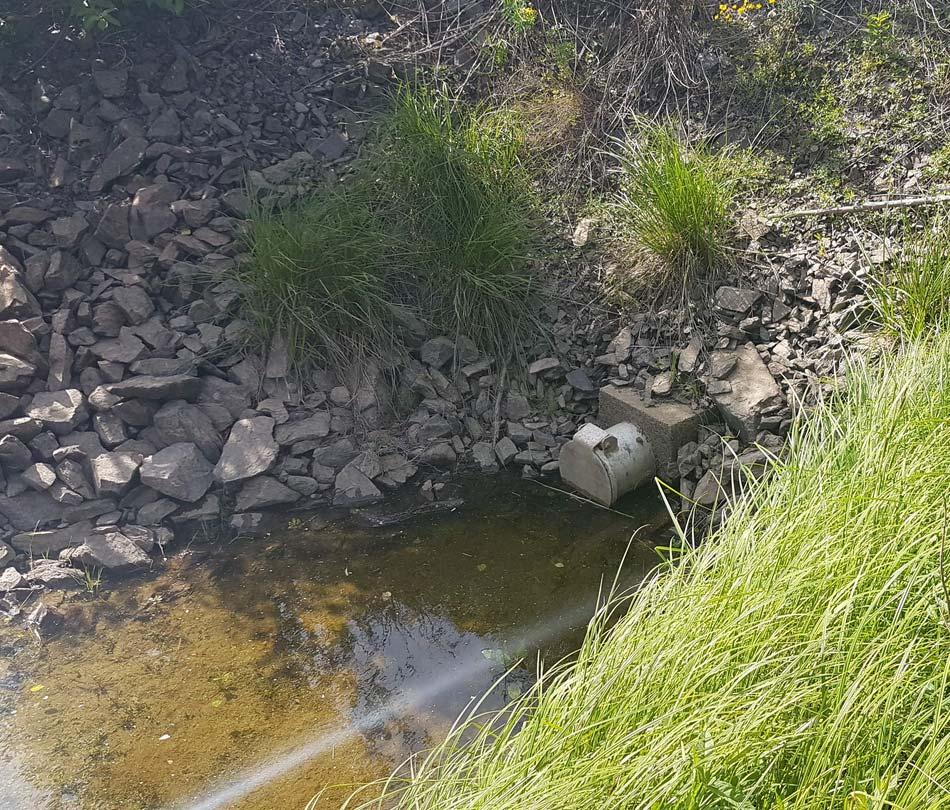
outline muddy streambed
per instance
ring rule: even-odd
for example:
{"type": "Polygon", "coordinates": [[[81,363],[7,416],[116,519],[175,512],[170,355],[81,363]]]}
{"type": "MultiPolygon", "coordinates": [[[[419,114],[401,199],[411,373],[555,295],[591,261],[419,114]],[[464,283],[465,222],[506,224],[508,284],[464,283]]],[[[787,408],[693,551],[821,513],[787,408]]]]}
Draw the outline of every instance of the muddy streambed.
{"type": "Polygon", "coordinates": [[[350,518],[327,523],[334,515],[287,515],[269,536],[224,542],[198,538],[170,557],[162,569],[93,593],[74,593],[63,602],[68,629],[42,644],[14,627],[0,628],[0,806],[5,810],[233,807],[260,810],[301,808],[321,789],[317,808],[336,808],[355,787],[385,775],[409,753],[437,741],[468,703],[501,679],[483,707],[498,708],[529,686],[539,652],[549,663],[576,649],[603,580],[613,579],[633,530],[645,525],[626,560],[624,581],[637,582],[657,561],[646,542],[663,538],[664,514],[657,499],[638,495],[620,505],[633,519],[579,503],[527,482],[500,480],[467,484],[458,491],[465,503],[453,513],[420,517],[399,526],[367,528],[350,518]],[[525,664],[502,676],[522,657],[525,664]]]}

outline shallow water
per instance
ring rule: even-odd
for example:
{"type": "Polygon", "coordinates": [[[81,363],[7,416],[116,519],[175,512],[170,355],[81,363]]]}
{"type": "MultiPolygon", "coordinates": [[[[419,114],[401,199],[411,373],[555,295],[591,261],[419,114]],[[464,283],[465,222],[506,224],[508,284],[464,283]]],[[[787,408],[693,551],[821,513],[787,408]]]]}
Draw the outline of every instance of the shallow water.
{"type": "Polygon", "coordinates": [[[63,602],[68,630],[43,644],[12,627],[0,630],[0,806],[3,810],[157,808],[301,808],[321,789],[317,808],[338,807],[354,787],[388,774],[406,755],[438,740],[471,701],[499,682],[481,707],[498,709],[530,685],[539,652],[549,664],[576,649],[603,582],[613,579],[633,531],[646,524],[626,558],[624,582],[640,580],[657,561],[647,542],[662,538],[663,511],[652,496],[637,496],[620,506],[631,518],[585,505],[530,483],[502,479],[463,486],[464,505],[451,514],[422,517],[393,528],[362,528],[351,518],[328,523],[334,515],[298,516],[304,526],[278,527],[269,536],[226,543],[193,542],[155,573],[112,585],[98,594],[72,594],[63,602]]]}

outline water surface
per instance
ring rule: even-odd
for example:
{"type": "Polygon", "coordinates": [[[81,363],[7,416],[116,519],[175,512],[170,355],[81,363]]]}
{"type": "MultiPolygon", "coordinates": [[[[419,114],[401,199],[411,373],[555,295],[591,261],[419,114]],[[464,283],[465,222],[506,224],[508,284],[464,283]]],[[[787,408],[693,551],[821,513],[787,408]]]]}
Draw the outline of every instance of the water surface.
{"type": "Polygon", "coordinates": [[[637,496],[620,506],[632,518],[595,508],[526,482],[501,479],[469,483],[458,491],[466,503],[451,514],[424,516],[395,527],[369,529],[351,517],[329,514],[283,516],[268,536],[223,542],[197,538],[148,575],[114,584],[100,592],[60,595],[68,629],[42,644],[13,626],[0,630],[0,802],[4,810],[232,807],[246,809],[300,808],[321,789],[317,808],[336,808],[355,787],[387,774],[409,753],[436,742],[468,704],[498,682],[483,706],[498,709],[530,685],[539,652],[549,663],[576,649],[603,582],[612,580],[633,532],[645,524],[627,557],[625,581],[639,580],[657,561],[647,542],[662,538],[663,511],[651,496],[637,496]],[[246,790],[220,793],[239,781],[246,790]]]}

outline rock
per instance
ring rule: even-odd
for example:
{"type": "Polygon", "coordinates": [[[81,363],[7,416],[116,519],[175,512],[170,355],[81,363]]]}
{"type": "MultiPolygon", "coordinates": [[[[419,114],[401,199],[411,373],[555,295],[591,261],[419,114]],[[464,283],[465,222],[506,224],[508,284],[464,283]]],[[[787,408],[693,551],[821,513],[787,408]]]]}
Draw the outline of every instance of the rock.
{"type": "Polygon", "coordinates": [[[743,314],[749,312],[758,300],[762,297],[762,293],[757,290],[742,289],[723,285],[716,290],[715,299],[716,306],[729,312],[743,314]]]}
{"type": "Polygon", "coordinates": [[[30,407],[27,412],[27,416],[41,423],[48,429],[57,435],[65,435],[88,419],[88,415],[83,394],[77,389],[69,389],[61,391],[36,393],[30,407]]]}
{"type": "Polygon", "coordinates": [[[112,69],[97,69],[93,70],[93,79],[96,86],[102,96],[106,98],[116,98],[125,95],[128,78],[128,71],[123,67],[112,69]]]}
{"type": "Polygon", "coordinates": [[[125,423],[117,416],[111,413],[96,413],[93,418],[93,427],[101,442],[106,449],[113,449],[127,440],[125,423]]]}
{"type": "Polygon", "coordinates": [[[26,618],[26,624],[38,638],[43,639],[54,635],[62,630],[65,624],[65,619],[62,613],[54,608],[48,606],[41,600],[32,610],[26,618]]]}
{"type": "Polygon", "coordinates": [[[19,320],[0,321],[0,345],[5,353],[11,354],[35,366],[39,367],[44,365],[42,356],[39,352],[34,334],[19,320]]]}
{"type": "Polygon", "coordinates": [[[179,504],[167,498],[159,498],[159,499],[144,505],[139,509],[136,518],[139,524],[146,526],[158,525],[168,517],[175,513],[179,508],[179,504]]]}
{"type": "Polygon", "coordinates": [[[25,531],[14,535],[9,542],[16,549],[32,557],[41,557],[51,554],[57,554],[62,550],[69,547],[77,546],[84,542],[93,529],[92,523],[88,520],[75,523],[63,528],[45,531],[25,531]]]}
{"type": "Polygon", "coordinates": [[[63,562],[57,560],[39,559],[34,561],[29,571],[25,574],[24,578],[29,586],[42,586],[52,589],[65,589],[79,587],[84,583],[85,578],[83,573],[63,562]]]}
{"type": "Polygon", "coordinates": [[[89,461],[89,467],[93,486],[97,495],[122,495],[130,488],[136,473],[142,462],[142,457],[133,453],[122,451],[102,453],[89,461]]]}
{"type": "Polygon", "coordinates": [[[7,319],[13,318],[26,319],[40,314],[41,310],[39,303],[30,291],[22,282],[19,264],[7,250],[0,246],[0,318],[7,319]]]}
{"type": "Polygon", "coordinates": [[[0,437],[0,467],[8,471],[25,471],[32,463],[33,459],[31,450],[17,437],[10,434],[0,437]]]}
{"type": "Polygon", "coordinates": [[[169,497],[188,502],[198,501],[211,487],[213,467],[194,443],[176,443],[146,458],[140,468],[139,472],[142,483],[169,497]]]}
{"type": "MultiPolygon", "coordinates": [[[[15,590],[28,587],[28,584],[24,577],[13,567],[8,567],[0,575],[0,593],[6,593],[15,590]]],[[[4,543],[0,542],[0,565],[4,565],[12,559],[14,554],[13,550],[4,543]]]]}
{"type": "Polygon", "coordinates": [[[0,157],[0,184],[12,183],[25,177],[30,173],[28,167],[23,161],[9,157],[0,157]]]}
{"type": "Polygon", "coordinates": [[[278,505],[296,502],[300,498],[300,494],[282,484],[270,476],[260,476],[246,481],[239,492],[235,502],[235,509],[240,512],[251,511],[278,505]]]}
{"type": "Polygon", "coordinates": [[[0,421],[0,437],[9,435],[17,438],[23,442],[29,442],[42,432],[42,425],[37,421],[29,417],[20,417],[12,419],[0,421]]]}
{"type": "Polygon", "coordinates": [[[274,438],[274,420],[270,417],[261,416],[239,420],[234,424],[214,471],[214,478],[223,483],[245,480],[267,471],[276,461],[279,448],[274,438]]]}
{"type": "Polygon", "coordinates": [[[335,478],[334,505],[345,506],[372,502],[382,498],[382,493],[369,478],[354,466],[348,464],[335,478]]]}
{"type": "Polygon", "coordinates": [[[288,475],[285,482],[287,486],[297,492],[304,497],[309,497],[315,494],[319,489],[319,483],[313,478],[307,476],[297,475],[288,475]]]}
{"type": "Polygon", "coordinates": [[[128,364],[138,359],[146,353],[145,345],[128,327],[122,326],[119,330],[119,336],[115,339],[100,340],[88,349],[94,355],[109,362],[128,364]]]}
{"type": "Polygon", "coordinates": [[[133,136],[126,139],[105,158],[99,168],[90,179],[88,188],[91,193],[97,194],[109,188],[115,180],[124,175],[129,174],[138,167],[145,155],[149,143],[145,138],[133,136]]]}
{"type": "Polygon", "coordinates": [[[0,391],[18,391],[27,386],[37,372],[37,366],[12,355],[0,351],[0,391]]]}
{"type": "Polygon", "coordinates": [[[87,567],[97,567],[120,573],[149,567],[151,563],[149,556],[138,544],[121,531],[116,530],[90,534],[80,546],[63,550],[60,554],[60,559],[71,564],[87,567]]]}
{"type": "Polygon", "coordinates": [[[89,222],[81,212],[75,212],[71,216],[58,218],[52,222],[51,229],[57,244],[61,247],[68,250],[77,247],[90,226],[89,222]]]}
{"type": "Polygon", "coordinates": [[[698,483],[692,495],[692,500],[699,505],[708,509],[713,507],[718,504],[721,505],[728,499],[726,491],[721,484],[719,478],[711,469],[706,471],[698,483]]]}
{"type": "Polygon", "coordinates": [[[457,454],[451,444],[445,443],[438,443],[427,448],[423,453],[420,459],[423,463],[430,464],[434,466],[451,466],[457,461],[457,454]]]}
{"type": "Polygon", "coordinates": [[[498,471],[498,465],[494,451],[490,442],[484,441],[475,443],[472,447],[472,454],[481,471],[487,473],[498,471]]]}
{"type": "Polygon", "coordinates": [[[338,470],[342,468],[359,454],[352,440],[347,438],[343,438],[326,446],[318,448],[313,452],[313,460],[320,465],[338,470]]]}
{"type": "Polygon", "coordinates": [[[173,107],[168,107],[155,119],[149,127],[146,134],[151,139],[169,143],[176,143],[180,141],[181,137],[181,122],[173,107]]]}
{"type": "Polygon", "coordinates": [[[528,374],[538,376],[561,368],[561,363],[556,357],[542,358],[531,363],[528,367],[528,374]]]}
{"type": "Polygon", "coordinates": [[[506,467],[517,455],[518,451],[516,445],[509,437],[505,436],[495,443],[494,450],[496,456],[501,466],[506,467]]]}
{"type": "Polygon", "coordinates": [[[662,397],[667,396],[672,392],[673,380],[672,372],[661,372],[655,377],[651,387],[651,395],[662,397]]]}
{"type": "Polygon", "coordinates": [[[293,421],[277,426],[274,436],[279,445],[285,446],[294,444],[298,442],[327,437],[330,432],[331,420],[330,413],[320,412],[299,421],[293,421]]]}
{"type": "Polygon", "coordinates": [[[422,362],[437,369],[440,369],[449,363],[453,358],[455,354],[455,343],[447,337],[436,337],[425,342],[420,349],[420,358],[422,362]]]}
{"type": "Polygon", "coordinates": [[[200,377],[200,387],[197,402],[218,405],[224,407],[233,419],[238,419],[244,411],[250,407],[250,398],[247,391],[243,387],[212,376],[200,377]]]}
{"type": "Polygon", "coordinates": [[[113,291],[113,301],[122,311],[130,324],[136,325],[144,323],[153,313],[155,308],[153,300],[141,286],[120,287],[113,291]]]}
{"type": "Polygon", "coordinates": [[[732,391],[716,394],[713,398],[730,427],[746,442],[754,441],[757,432],[761,411],[765,408],[778,402],[781,397],[781,391],[753,345],[748,344],[732,352],[713,352],[713,361],[726,360],[730,354],[735,357],[736,362],[733,370],[729,373],[728,380],[732,387],[732,391]]]}
{"type": "Polygon", "coordinates": [[[219,524],[221,517],[221,507],[219,498],[213,494],[209,494],[199,502],[197,506],[189,510],[182,511],[172,516],[172,522],[177,525],[186,524],[195,522],[204,523],[210,523],[219,524]]]}
{"type": "Polygon", "coordinates": [[[63,507],[44,492],[27,491],[14,496],[0,496],[0,512],[15,529],[23,531],[58,523],[63,515],[63,507]]]}
{"type": "Polygon", "coordinates": [[[690,341],[687,347],[679,353],[677,369],[684,373],[691,374],[696,371],[699,357],[704,345],[702,339],[696,334],[690,341]]]}
{"type": "Polygon", "coordinates": [[[194,376],[186,374],[176,374],[174,375],[160,376],[142,375],[131,377],[125,380],[105,386],[106,390],[113,395],[123,398],[135,398],[149,400],[192,400],[198,397],[202,387],[202,380],[194,376]]]}
{"type": "Polygon", "coordinates": [[[216,463],[221,455],[222,440],[211,419],[199,406],[187,403],[183,400],[175,400],[162,406],[155,414],[153,420],[154,428],[163,446],[184,442],[191,442],[198,446],[209,461],[216,463]]]}
{"type": "Polygon", "coordinates": [[[505,410],[507,418],[512,421],[518,421],[527,417],[530,415],[530,406],[526,397],[522,395],[514,394],[509,393],[506,397],[505,402],[505,410]]]}
{"type": "Polygon", "coordinates": [[[40,492],[47,490],[57,481],[55,469],[50,464],[42,463],[35,463],[29,467],[21,474],[23,479],[31,489],[40,492]]]}
{"type": "Polygon", "coordinates": [[[710,359],[709,370],[710,376],[716,379],[722,379],[728,376],[736,366],[738,361],[736,353],[732,352],[718,351],[720,352],[714,352],[710,359]]]}
{"type": "Polygon", "coordinates": [[[373,477],[377,484],[393,489],[404,484],[416,474],[418,468],[404,457],[398,454],[389,454],[379,458],[380,472],[378,476],[373,477]]]}
{"type": "Polygon", "coordinates": [[[588,371],[584,368],[575,368],[566,375],[566,380],[575,390],[586,393],[591,393],[597,391],[597,387],[590,378],[588,371]]]}
{"type": "Polygon", "coordinates": [[[230,520],[229,525],[233,530],[241,534],[252,534],[259,531],[264,521],[264,514],[259,512],[251,512],[232,515],[230,520]]]}
{"type": "Polygon", "coordinates": [[[65,338],[60,333],[55,333],[50,336],[49,359],[49,373],[47,379],[47,386],[50,391],[63,391],[69,388],[72,378],[73,353],[68,346],[65,338]]]}

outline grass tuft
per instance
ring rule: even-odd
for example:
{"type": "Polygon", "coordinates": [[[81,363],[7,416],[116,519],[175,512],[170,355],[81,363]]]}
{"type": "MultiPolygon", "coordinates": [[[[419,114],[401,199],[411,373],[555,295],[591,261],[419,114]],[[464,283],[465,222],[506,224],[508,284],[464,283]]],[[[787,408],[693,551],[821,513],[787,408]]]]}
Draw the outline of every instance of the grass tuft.
{"type": "Polygon", "coordinates": [[[813,414],[792,439],[790,454],[770,479],[754,488],[714,539],[693,550],[623,603],[611,605],[596,617],[576,661],[545,678],[505,716],[460,730],[426,758],[415,762],[411,780],[389,783],[390,796],[365,806],[433,810],[575,810],[581,808],[824,810],[933,810],[950,806],[950,617],[945,566],[947,527],[946,489],[950,464],[950,334],[929,342],[904,346],[872,367],[855,367],[847,396],[813,414]],[[608,631],[606,618],[622,608],[628,612],[608,631]]]}
{"type": "Polygon", "coordinates": [[[537,228],[536,206],[529,178],[521,162],[523,134],[511,116],[480,106],[465,108],[439,90],[405,87],[397,93],[387,141],[391,181],[410,239],[409,271],[415,279],[420,311],[429,318],[436,330],[472,338],[483,349],[506,354],[530,317],[530,303],[537,286],[532,259],[537,228]]]}
{"type": "Polygon", "coordinates": [[[725,264],[728,254],[728,238],[731,227],[730,214],[734,199],[735,185],[726,167],[727,156],[712,153],[700,147],[689,149],[669,126],[646,125],[636,140],[629,140],[620,154],[621,174],[620,191],[615,205],[621,221],[628,226],[636,240],[662,261],[669,281],[688,288],[695,279],[715,272],[725,264]]]}
{"type": "Polygon", "coordinates": [[[279,209],[266,204],[257,205],[250,218],[247,235],[250,258],[238,268],[238,280],[243,298],[243,316],[255,327],[263,343],[276,333],[285,337],[293,361],[299,364],[311,359],[344,368],[355,359],[392,350],[397,343],[393,288],[385,248],[389,238],[383,225],[385,218],[372,187],[361,179],[351,184],[327,188],[291,208],[279,209]]]}
{"type": "Polygon", "coordinates": [[[872,296],[880,321],[884,329],[893,335],[908,340],[918,339],[935,330],[945,330],[950,324],[950,213],[944,212],[931,221],[923,233],[910,239],[903,252],[896,260],[893,267],[874,289],[872,296]]]}
{"type": "Polygon", "coordinates": [[[282,211],[262,204],[251,215],[247,238],[250,258],[237,272],[246,317],[265,341],[276,332],[284,336],[297,364],[312,359],[344,369],[368,354],[385,357],[408,349],[400,324],[418,317],[437,334],[470,337],[479,347],[504,359],[515,352],[524,327],[533,322],[533,305],[538,289],[532,258],[537,231],[536,206],[528,175],[521,162],[522,135],[511,119],[485,107],[467,108],[434,89],[403,88],[397,93],[390,118],[381,130],[381,142],[347,183],[324,189],[302,203],[282,211]]]}

